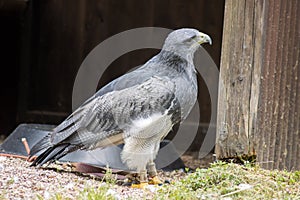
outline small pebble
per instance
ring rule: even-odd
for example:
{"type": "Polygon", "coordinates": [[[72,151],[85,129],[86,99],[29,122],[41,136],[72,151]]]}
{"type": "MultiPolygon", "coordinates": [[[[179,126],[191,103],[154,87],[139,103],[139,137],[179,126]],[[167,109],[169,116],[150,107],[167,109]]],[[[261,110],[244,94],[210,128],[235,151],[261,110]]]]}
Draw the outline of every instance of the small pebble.
{"type": "Polygon", "coordinates": [[[238,185],[238,188],[241,190],[245,190],[250,189],[254,186],[247,184],[242,184],[238,185]]]}
{"type": "Polygon", "coordinates": [[[0,171],[4,170],[4,165],[2,164],[0,164],[0,171]]]}
{"type": "Polygon", "coordinates": [[[157,189],[158,188],[154,185],[148,185],[147,184],[146,189],[150,190],[150,192],[154,193],[157,189]]]}
{"type": "Polygon", "coordinates": [[[230,197],[226,197],[222,198],[222,200],[232,200],[232,198],[230,197]]]}
{"type": "Polygon", "coordinates": [[[108,189],[108,192],[107,190],[106,195],[110,195],[114,196],[116,193],[117,192],[111,189],[108,189]]]}
{"type": "Polygon", "coordinates": [[[47,191],[45,191],[44,194],[44,199],[50,199],[51,196],[49,192],[47,191]]]}
{"type": "Polygon", "coordinates": [[[70,182],[72,183],[68,183],[65,187],[67,189],[73,189],[75,185],[73,184],[75,183],[70,182]]]}
{"type": "Polygon", "coordinates": [[[8,159],[6,158],[8,157],[1,156],[0,157],[0,162],[2,162],[8,159]]]}
{"type": "Polygon", "coordinates": [[[13,179],[14,183],[18,183],[19,182],[19,178],[18,177],[14,177],[13,179]]]}

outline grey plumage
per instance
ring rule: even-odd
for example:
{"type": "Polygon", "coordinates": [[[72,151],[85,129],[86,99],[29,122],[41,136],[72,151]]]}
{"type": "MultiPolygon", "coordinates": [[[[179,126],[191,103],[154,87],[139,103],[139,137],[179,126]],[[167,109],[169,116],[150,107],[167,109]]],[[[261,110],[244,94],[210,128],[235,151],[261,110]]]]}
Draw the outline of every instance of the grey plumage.
{"type": "Polygon", "coordinates": [[[160,141],[165,137],[175,124],[183,121],[188,115],[196,101],[197,93],[197,83],[196,72],[193,62],[193,56],[200,44],[207,42],[211,42],[210,38],[205,34],[201,33],[194,29],[179,29],[169,34],[160,53],[151,59],[139,68],[116,79],[105,86],[76,110],[64,121],[54,129],[52,133],[44,138],[31,149],[31,156],[41,153],[32,165],[41,165],[45,163],[59,158],[70,152],[80,149],[90,150],[96,148],[103,148],[109,145],[116,144],[125,143],[121,157],[123,161],[130,168],[140,171],[145,169],[147,164],[154,160],[159,148],[160,141]]]}

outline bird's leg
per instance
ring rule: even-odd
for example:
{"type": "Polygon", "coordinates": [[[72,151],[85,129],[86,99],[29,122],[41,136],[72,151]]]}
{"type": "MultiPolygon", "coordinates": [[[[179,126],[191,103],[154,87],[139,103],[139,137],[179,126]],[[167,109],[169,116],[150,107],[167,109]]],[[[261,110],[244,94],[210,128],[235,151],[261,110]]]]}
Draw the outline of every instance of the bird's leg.
{"type": "Polygon", "coordinates": [[[139,179],[140,183],[148,182],[147,181],[147,170],[143,169],[145,170],[140,170],[139,175],[139,177],[140,181],[139,179]]]}
{"type": "Polygon", "coordinates": [[[131,187],[134,188],[138,188],[143,189],[148,185],[147,178],[147,170],[145,169],[141,169],[143,170],[139,170],[139,184],[132,184],[131,187]]]}
{"type": "Polygon", "coordinates": [[[152,177],[157,176],[157,172],[155,163],[152,161],[148,164],[148,170],[150,177],[152,177]]]}
{"type": "Polygon", "coordinates": [[[155,185],[162,184],[162,182],[158,177],[158,176],[155,163],[152,161],[148,164],[149,172],[149,184],[153,184],[155,185]]]}

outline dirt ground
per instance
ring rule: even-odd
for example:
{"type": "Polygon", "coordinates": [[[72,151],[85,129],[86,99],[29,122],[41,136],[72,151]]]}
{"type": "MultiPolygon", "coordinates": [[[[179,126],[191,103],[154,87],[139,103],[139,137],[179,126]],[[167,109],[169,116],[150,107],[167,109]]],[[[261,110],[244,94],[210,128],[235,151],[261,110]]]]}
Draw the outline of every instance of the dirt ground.
{"type": "MultiPolygon", "coordinates": [[[[67,198],[74,199],[86,188],[97,188],[107,184],[102,179],[87,175],[71,172],[71,170],[58,170],[37,168],[29,167],[30,163],[18,158],[11,158],[0,156],[0,199],[39,199],[37,198],[48,199],[53,198],[53,195],[59,194],[67,198]]],[[[153,190],[142,190],[116,184],[114,184],[108,191],[118,199],[130,198],[137,199],[143,198],[150,199],[153,194],[153,190]]],[[[194,156],[198,154],[182,155],[182,159],[187,167],[193,169],[198,167],[203,168],[208,166],[213,160],[212,154],[201,160],[194,156]]],[[[183,169],[170,172],[160,172],[159,175],[163,180],[174,181],[183,178],[186,174],[183,169]]]]}

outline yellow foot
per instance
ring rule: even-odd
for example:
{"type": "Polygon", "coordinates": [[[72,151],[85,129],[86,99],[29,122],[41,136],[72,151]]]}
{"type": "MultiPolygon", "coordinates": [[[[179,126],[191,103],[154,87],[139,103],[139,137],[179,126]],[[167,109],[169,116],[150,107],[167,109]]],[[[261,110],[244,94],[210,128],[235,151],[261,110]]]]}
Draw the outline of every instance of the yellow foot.
{"type": "Polygon", "coordinates": [[[164,183],[157,177],[159,176],[155,176],[151,178],[149,178],[149,184],[156,185],[160,185],[164,183]]]}
{"type": "Polygon", "coordinates": [[[145,189],[148,185],[148,183],[146,182],[142,182],[138,184],[132,184],[131,186],[132,188],[145,189]]]}

